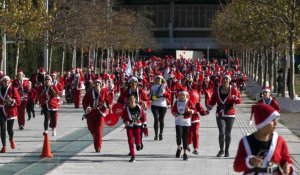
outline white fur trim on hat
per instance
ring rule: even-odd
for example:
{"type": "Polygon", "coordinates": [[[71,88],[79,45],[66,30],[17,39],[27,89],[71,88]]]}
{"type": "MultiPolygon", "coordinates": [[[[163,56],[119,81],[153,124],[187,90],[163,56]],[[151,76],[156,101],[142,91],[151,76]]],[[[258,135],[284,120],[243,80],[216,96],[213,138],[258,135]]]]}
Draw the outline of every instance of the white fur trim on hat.
{"type": "Polygon", "coordinates": [[[164,77],[160,75],[156,75],[158,76],[155,76],[155,80],[157,78],[164,79],[164,77]]]}
{"type": "Polygon", "coordinates": [[[280,113],[279,115],[278,111],[274,111],[271,115],[269,115],[267,119],[266,119],[262,122],[261,123],[256,125],[257,130],[258,129],[261,129],[262,128],[268,124],[273,120],[280,117],[280,113]]]}
{"type": "Polygon", "coordinates": [[[223,78],[229,78],[227,79],[231,80],[231,77],[230,76],[226,74],[226,75],[223,76],[223,78]]]}
{"type": "Polygon", "coordinates": [[[186,91],[181,91],[177,94],[184,94],[188,95],[190,94],[186,91]]]}
{"type": "Polygon", "coordinates": [[[5,75],[6,76],[3,76],[0,80],[1,81],[5,80],[9,80],[10,81],[11,80],[9,76],[5,75]]]}
{"type": "Polygon", "coordinates": [[[137,77],[132,77],[128,79],[128,83],[129,83],[133,81],[139,82],[138,81],[137,77]]]}

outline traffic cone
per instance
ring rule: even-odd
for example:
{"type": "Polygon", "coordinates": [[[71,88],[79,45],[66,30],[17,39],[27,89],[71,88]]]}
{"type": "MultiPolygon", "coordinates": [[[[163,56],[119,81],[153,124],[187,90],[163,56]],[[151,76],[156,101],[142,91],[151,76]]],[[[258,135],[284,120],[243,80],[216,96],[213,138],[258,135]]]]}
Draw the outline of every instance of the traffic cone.
{"type": "Polygon", "coordinates": [[[44,143],[41,157],[45,157],[52,158],[53,156],[51,152],[50,142],[49,141],[48,135],[49,134],[45,133],[44,134],[45,139],[44,137],[44,143]]]}

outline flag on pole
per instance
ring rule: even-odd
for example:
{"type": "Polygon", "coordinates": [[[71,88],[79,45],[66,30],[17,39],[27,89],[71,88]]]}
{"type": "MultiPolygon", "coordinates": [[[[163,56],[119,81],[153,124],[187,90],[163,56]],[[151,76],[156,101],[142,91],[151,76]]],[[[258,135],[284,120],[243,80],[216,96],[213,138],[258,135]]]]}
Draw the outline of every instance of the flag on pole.
{"type": "Polygon", "coordinates": [[[129,57],[128,61],[125,71],[125,76],[126,74],[129,78],[132,74],[132,69],[131,64],[131,60],[129,57]]]}

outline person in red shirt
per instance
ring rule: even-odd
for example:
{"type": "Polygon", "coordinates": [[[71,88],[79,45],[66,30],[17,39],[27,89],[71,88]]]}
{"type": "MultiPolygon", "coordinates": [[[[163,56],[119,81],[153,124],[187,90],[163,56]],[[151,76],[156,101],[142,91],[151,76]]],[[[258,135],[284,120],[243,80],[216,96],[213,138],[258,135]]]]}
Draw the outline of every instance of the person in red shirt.
{"type": "Polygon", "coordinates": [[[237,172],[251,175],[262,174],[272,174],[291,175],[295,174],[293,167],[293,162],[290,155],[287,144],[283,137],[275,131],[278,121],[280,114],[275,109],[268,105],[260,103],[262,104],[252,105],[252,111],[254,114],[255,124],[257,131],[249,135],[245,136],[240,140],[236,156],[234,162],[234,170],[237,172]]]}
{"type": "Polygon", "coordinates": [[[102,143],[102,138],[104,123],[104,118],[106,115],[109,108],[110,111],[113,99],[109,94],[109,93],[108,89],[103,87],[103,83],[101,79],[99,78],[94,80],[94,87],[87,92],[83,98],[82,102],[83,108],[85,112],[83,120],[86,117],[87,121],[88,128],[93,137],[94,143],[94,147],[96,152],[100,152],[101,151],[102,143]]]}
{"type": "Polygon", "coordinates": [[[57,100],[58,94],[58,90],[55,85],[54,87],[52,84],[52,80],[51,76],[47,75],[45,77],[45,82],[44,84],[39,91],[39,96],[41,100],[41,105],[44,116],[45,117],[44,122],[44,132],[47,133],[48,131],[48,124],[51,129],[52,127],[52,136],[56,136],[57,118],[56,118],[58,110],[58,98],[57,100]],[[49,121],[50,119],[50,123],[49,125],[49,121]]]}
{"type": "Polygon", "coordinates": [[[141,142],[141,133],[142,128],[146,128],[146,115],[143,109],[140,105],[137,104],[137,99],[135,95],[131,94],[130,94],[128,98],[128,104],[124,113],[122,117],[123,119],[123,123],[125,124],[126,128],[127,135],[131,158],[128,162],[135,162],[135,159],[134,142],[138,151],[142,149],[141,142]]]}
{"type": "Polygon", "coordinates": [[[14,132],[13,131],[14,120],[17,119],[18,109],[16,108],[20,105],[21,99],[18,90],[11,85],[10,78],[7,76],[3,76],[0,81],[1,81],[0,96],[0,126],[1,138],[2,146],[1,153],[5,153],[6,151],[6,128],[8,132],[11,149],[15,149],[16,147],[15,143],[13,139],[14,132]]]}
{"type": "Polygon", "coordinates": [[[31,118],[31,117],[35,118],[35,111],[34,107],[35,103],[35,100],[37,96],[37,92],[33,87],[32,89],[32,84],[29,80],[28,88],[27,86],[28,97],[26,109],[28,116],[28,122],[31,118]]]}

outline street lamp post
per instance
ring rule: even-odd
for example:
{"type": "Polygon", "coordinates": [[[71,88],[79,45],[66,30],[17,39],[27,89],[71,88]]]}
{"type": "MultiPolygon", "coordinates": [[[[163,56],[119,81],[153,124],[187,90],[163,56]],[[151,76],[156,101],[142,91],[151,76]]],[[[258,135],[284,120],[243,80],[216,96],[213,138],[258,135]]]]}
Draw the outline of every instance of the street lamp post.
{"type": "MultiPolygon", "coordinates": [[[[7,71],[6,70],[7,54],[6,43],[6,34],[4,33],[2,37],[2,65],[1,69],[2,69],[4,74],[6,74],[7,71]]],[[[5,0],[4,0],[3,5],[3,10],[5,10],[6,3],[5,0]]]]}
{"type": "MultiPolygon", "coordinates": [[[[48,72],[48,67],[49,69],[48,62],[49,57],[48,42],[48,30],[46,30],[44,34],[44,67],[46,72],[48,72]]],[[[49,6],[49,0],[45,0],[46,8],[46,14],[48,14],[49,6]]]]}

